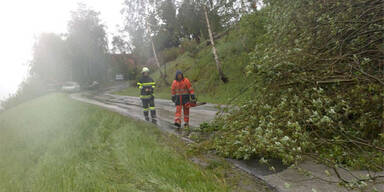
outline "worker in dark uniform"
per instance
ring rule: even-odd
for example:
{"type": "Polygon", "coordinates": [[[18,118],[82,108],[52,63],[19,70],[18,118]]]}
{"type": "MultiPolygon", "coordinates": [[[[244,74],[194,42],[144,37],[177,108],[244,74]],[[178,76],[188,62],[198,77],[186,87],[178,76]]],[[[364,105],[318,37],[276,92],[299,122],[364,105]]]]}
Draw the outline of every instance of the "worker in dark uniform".
{"type": "Polygon", "coordinates": [[[156,115],[156,111],[155,106],[153,92],[154,94],[155,83],[153,79],[149,76],[149,69],[145,66],[142,70],[142,76],[137,84],[137,86],[140,90],[140,96],[143,106],[145,120],[148,121],[150,120],[149,115],[149,111],[151,114],[152,122],[155,123],[157,122],[156,115]]]}

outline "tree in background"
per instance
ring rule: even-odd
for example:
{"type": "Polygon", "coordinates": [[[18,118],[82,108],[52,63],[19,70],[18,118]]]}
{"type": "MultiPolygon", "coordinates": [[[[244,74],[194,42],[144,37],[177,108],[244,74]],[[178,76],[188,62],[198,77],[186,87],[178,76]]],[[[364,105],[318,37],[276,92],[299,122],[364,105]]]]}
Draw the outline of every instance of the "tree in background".
{"type": "Polygon", "coordinates": [[[204,27],[202,23],[203,19],[201,10],[199,8],[197,3],[193,0],[183,0],[179,9],[178,13],[177,18],[180,24],[180,32],[181,36],[186,38],[195,40],[198,42],[200,42],[201,37],[204,27]]]}
{"type": "Polygon", "coordinates": [[[132,51],[132,49],[129,43],[125,40],[124,39],[125,36],[123,35],[116,35],[112,37],[112,42],[111,42],[113,47],[112,47],[111,51],[114,53],[123,53],[121,54],[131,53],[132,51]]]}
{"type": "Polygon", "coordinates": [[[78,9],[72,13],[72,18],[68,25],[68,36],[67,40],[70,52],[69,53],[72,63],[71,70],[73,79],[83,84],[85,83],[89,83],[96,80],[99,81],[104,81],[106,76],[106,63],[107,65],[106,55],[108,48],[106,33],[104,27],[100,22],[99,13],[89,9],[82,5],[80,5],[78,9]]]}
{"type": "Polygon", "coordinates": [[[157,8],[158,10],[158,16],[161,21],[159,25],[159,29],[158,33],[155,38],[155,42],[158,46],[156,47],[160,50],[167,48],[176,47],[179,45],[180,41],[180,27],[179,22],[177,19],[177,13],[176,15],[177,8],[174,0],[165,0],[161,2],[160,2],[157,8]]]}
{"type": "Polygon", "coordinates": [[[135,0],[125,0],[125,7],[122,11],[125,16],[126,20],[126,25],[125,27],[132,38],[132,42],[135,48],[134,53],[138,53],[138,54],[143,61],[145,58],[144,52],[150,48],[151,48],[152,54],[155,59],[156,64],[158,68],[162,78],[166,84],[170,84],[166,80],[165,76],[162,71],[157,54],[157,50],[154,42],[155,36],[159,35],[160,25],[159,14],[157,9],[160,5],[158,1],[148,0],[141,1],[135,0]]]}
{"type": "MultiPolygon", "coordinates": [[[[149,18],[150,10],[153,10],[153,5],[154,1],[148,0],[124,0],[124,6],[121,12],[124,18],[125,23],[124,27],[122,31],[127,33],[129,36],[129,42],[131,45],[133,50],[132,53],[136,55],[138,59],[139,63],[146,63],[146,60],[150,57],[152,50],[150,43],[150,35],[147,29],[148,25],[147,25],[149,18]]],[[[152,16],[151,23],[154,31],[154,27],[156,24],[156,19],[152,16]]]]}
{"type": "Polygon", "coordinates": [[[65,81],[71,79],[69,78],[70,70],[70,63],[68,62],[67,47],[65,40],[60,36],[56,34],[50,33],[42,33],[38,38],[34,46],[33,51],[33,59],[31,63],[31,67],[30,72],[32,76],[36,76],[40,78],[44,81],[50,83],[56,83],[65,81]]]}

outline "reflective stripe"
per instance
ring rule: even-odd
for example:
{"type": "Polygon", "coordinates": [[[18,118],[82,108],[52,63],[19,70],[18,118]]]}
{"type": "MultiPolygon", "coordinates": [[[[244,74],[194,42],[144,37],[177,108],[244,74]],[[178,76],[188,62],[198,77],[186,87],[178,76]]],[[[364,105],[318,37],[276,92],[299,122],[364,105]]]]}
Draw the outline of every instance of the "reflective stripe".
{"type": "Polygon", "coordinates": [[[191,92],[187,89],[177,89],[173,90],[173,93],[180,95],[183,94],[188,94],[191,92]]]}
{"type": "Polygon", "coordinates": [[[189,90],[187,89],[175,89],[174,91],[178,92],[187,91],[189,90]]]}
{"type": "Polygon", "coordinates": [[[137,87],[138,85],[141,90],[143,86],[152,86],[153,87],[157,84],[155,82],[143,83],[138,82],[137,85],[137,87]]]}
{"type": "Polygon", "coordinates": [[[155,111],[155,107],[150,107],[149,109],[153,111],[154,109],[155,111]]]}
{"type": "Polygon", "coordinates": [[[149,111],[149,108],[143,108],[144,113],[145,112],[149,111]]]}
{"type": "Polygon", "coordinates": [[[176,93],[174,94],[176,95],[189,95],[189,92],[178,92],[176,93]]]}
{"type": "Polygon", "coordinates": [[[145,86],[149,86],[157,84],[154,82],[150,82],[148,83],[137,83],[140,85],[145,86]]]}
{"type": "Polygon", "coordinates": [[[137,85],[139,88],[140,89],[144,88],[143,87],[141,83],[139,82],[138,81],[137,85]]]}
{"type": "Polygon", "coordinates": [[[140,95],[140,98],[147,99],[148,98],[152,98],[152,95],[140,95]]]}

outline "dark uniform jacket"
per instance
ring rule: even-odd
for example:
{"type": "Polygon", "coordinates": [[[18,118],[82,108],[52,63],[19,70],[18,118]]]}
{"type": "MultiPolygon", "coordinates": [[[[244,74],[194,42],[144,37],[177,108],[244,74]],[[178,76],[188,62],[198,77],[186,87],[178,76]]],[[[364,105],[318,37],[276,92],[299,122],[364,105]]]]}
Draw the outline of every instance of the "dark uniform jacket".
{"type": "Polygon", "coordinates": [[[140,93],[140,98],[145,99],[152,98],[153,96],[155,86],[155,82],[154,81],[151,77],[147,76],[142,76],[137,84],[138,88],[141,90],[140,93]]]}

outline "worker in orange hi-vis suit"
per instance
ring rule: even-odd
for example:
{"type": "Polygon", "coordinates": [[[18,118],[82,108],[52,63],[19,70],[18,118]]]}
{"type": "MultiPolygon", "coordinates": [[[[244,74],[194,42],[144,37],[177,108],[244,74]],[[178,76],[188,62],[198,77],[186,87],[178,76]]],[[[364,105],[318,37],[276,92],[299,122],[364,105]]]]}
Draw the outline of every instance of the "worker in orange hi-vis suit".
{"type": "Polygon", "coordinates": [[[186,79],[181,71],[177,71],[176,73],[176,77],[172,84],[172,101],[175,103],[176,107],[176,111],[175,116],[174,123],[177,128],[181,128],[181,123],[182,109],[184,112],[184,127],[188,128],[189,124],[189,112],[191,105],[191,103],[196,103],[196,98],[194,92],[194,90],[190,82],[187,78],[186,79]]]}

